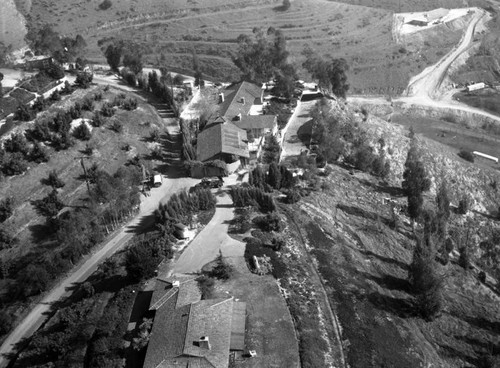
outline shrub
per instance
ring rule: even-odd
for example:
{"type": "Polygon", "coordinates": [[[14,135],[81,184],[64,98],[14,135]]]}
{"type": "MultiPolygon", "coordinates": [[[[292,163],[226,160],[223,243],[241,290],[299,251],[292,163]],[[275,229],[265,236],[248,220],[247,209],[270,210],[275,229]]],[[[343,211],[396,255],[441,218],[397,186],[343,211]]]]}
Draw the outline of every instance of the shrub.
{"type": "Polygon", "coordinates": [[[284,224],[279,216],[276,212],[271,212],[273,213],[270,213],[265,216],[258,216],[253,219],[253,222],[258,226],[264,231],[271,231],[280,232],[284,229],[284,224]]]}
{"type": "Polygon", "coordinates": [[[122,108],[129,111],[134,110],[137,108],[137,99],[133,98],[128,98],[122,102],[121,107],[122,108]]]}
{"type": "Polygon", "coordinates": [[[89,140],[91,137],[91,132],[89,128],[88,127],[86,122],[82,121],[79,126],[76,127],[73,132],[73,136],[78,139],[83,140],[89,140]]]}
{"type": "Polygon", "coordinates": [[[51,134],[49,124],[47,120],[37,120],[32,126],[32,128],[27,130],[25,134],[27,138],[28,139],[32,141],[39,141],[43,142],[52,140],[51,139],[51,134]]]}
{"type": "Polygon", "coordinates": [[[82,104],[81,106],[83,110],[92,111],[94,107],[94,102],[91,98],[87,97],[84,100],[83,98],[82,104]]]}
{"type": "Polygon", "coordinates": [[[213,295],[214,291],[214,286],[215,282],[214,279],[206,275],[202,275],[196,279],[199,288],[201,293],[201,299],[211,299],[213,295]]]}
{"type": "Polygon", "coordinates": [[[2,223],[5,221],[12,215],[13,211],[13,200],[10,196],[0,201],[0,222],[2,223]]]}
{"type": "Polygon", "coordinates": [[[39,143],[35,143],[33,148],[29,156],[29,160],[38,164],[41,163],[48,162],[50,158],[49,152],[44,146],[39,143]]]}
{"type": "Polygon", "coordinates": [[[4,141],[4,143],[3,147],[7,152],[16,153],[20,153],[26,156],[29,152],[29,145],[23,133],[14,133],[16,134],[12,134],[10,138],[4,141]]]}
{"type": "Polygon", "coordinates": [[[105,10],[109,9],[112,5],[112,4],[111,0],[104,0],[103,2],[99,4],[99,9],[104,10],[105,10]]]}
{"type": "Polygon", "coordinates": [[[99,111],[96,111],[91,122],[92,126],[95,127],[100,127],[104,125],[105,121],[105,120],[99,111]]]}
{"type": "Polygon", "coordinates": [[[5,158],[2,167],[2,171],[5,175],[9,176],[18,175],[24,173],[28,167],[23,155],[18,152],[9,155],[5,158]]]}
{"type": "Polygon", "coordinates": [[[293,190],[293,189],[289,191],[288,192],[286,196],[286,202],[289,204],[297,203],[301,198],[300,192],[297,190],[293,190]]]}
{"type": "Polygon", "coordinates": [[[25,121],[29,121],[33,119],[34,117],[34,113],[27,106],[20,104],[14,115],[14,119],[16,120],[25,121]]]}
{"type": "Polygon", "coordinates": [[[79,86],[81,88],[88,89],[92,81],[93,77],[91,73],[84,72],[80,72],[77,76],[75,82],[75,84],[79,86]]]}
{"type": "Polygon", "coordinates": [[[108,103],[110,102],[105,102],[102,106],[100,111],[103,117],[111,117],[115,114],[115,110],[113,108],[112,104],[108,103]]]}
{"type": "Polygon", "coordinates": [[[57,101],[61,100],[61,98],[59,90],[57,90],[57,89],[53,91],[49,98],[53,101],[57,101]]]}
{"type": "Polygon", "coordinates": [[[216,265],[212,268],[212,270],[208,272],[208,276],[222,280],[228,280],[232,274],[233,270],[232,266],[228,263],[225,260],[222,255],[221,250],[216,261],[216,265]]]}
{"type": "Polygon", "coordinates": [[[123,130],[123,125],[120,121],[116,120],[114,120],[110,128],[117,133],[121,133],[123,130]]]}
{"type": "Polygon", "coordinates": [[[474,156],[470,151],[462,150],[460,152],[459,150],[458,156],[465,160],[473,163],[474,161],[474,156]]]}
{"type": "Polygon", "coordinates": [[[56,189],[64,187],[65,185],[64,180],[60,179],[56,171],[52,170],[46,179],[42,179],[42,183],[50,186],[54,189],[56,189]]]}
{"type": "Polygon", "coordinates": [[[462,215],[466,215],[469,210],[470,206],[470,201],[468,196],[466,195],[462,195],[461,199],[459,201],[458,205],[457,212],[462,215]]]}

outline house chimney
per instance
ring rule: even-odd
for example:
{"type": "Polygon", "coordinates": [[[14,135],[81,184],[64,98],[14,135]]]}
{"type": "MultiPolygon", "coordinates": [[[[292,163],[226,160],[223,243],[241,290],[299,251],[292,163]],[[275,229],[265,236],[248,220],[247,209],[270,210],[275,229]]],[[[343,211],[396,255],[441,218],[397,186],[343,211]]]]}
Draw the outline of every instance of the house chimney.
{"type": "Polygon", "coordinates": [[[241,121],[242,117],[241,113],[240,113],[234,117],[234,120],[237,121],[241,121]]]}
{"type": "Polygon", "coordinates": [[[241,102],[244,106],[245,102],[245,97],[241,97],[241,102]]]}
{"type": "Polygon", "coordinates": [[[223,103],[225,100],[225,98],[224,93],[220,93],[219,96],[219,103],[223,103]]]}
{"type": "Polygon", "coordinates": [[[199,340],[199,347],[204,349],[211,350],[210,342],[209,341],[209,337],[207,336],[201,336],[199,340]]]}
{"type": "Polygon", "coordinates": [[[176,280],[172,282],[172,286],[175,287],[179,288],[178,287],[180,286],[180,282],[177,280],[176,280]]]}

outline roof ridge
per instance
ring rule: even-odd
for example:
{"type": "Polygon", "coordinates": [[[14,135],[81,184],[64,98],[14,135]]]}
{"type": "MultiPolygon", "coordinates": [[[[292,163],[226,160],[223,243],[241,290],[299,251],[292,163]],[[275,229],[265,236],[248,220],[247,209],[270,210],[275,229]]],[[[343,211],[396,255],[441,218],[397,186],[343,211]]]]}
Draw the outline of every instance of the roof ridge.
{"type": "Polygon", "coordinates": [[[234,297],[232,296],[228,298],[212,305],[207,308],[212,308],[226,302],[230,300],[234,300],[234,297]]]}
{"type": "Polygon", "coordinates": [[[171,289],[156,302],[152,305],[150,309],[155,309],[155,310],[159,309],[162,305],[178,292],[179,290],[178,288],[175,288],[171,289]]]}
{"type": "Polygon", "coordinates": [[[186,326],[186,333],[184,341],[184,345],[182,350],[183,354],[187,354],[189,355],[186,351],[186,347],[188,346],[188,342],[187,340],[189,336],[188,331],[190,331],[190,326],[192,323],[192,319],[191,317],[194,309],[193,307],[193,303],[189,304],[188,305],[189,311],[188,316],[188,320],[186,326]]]}

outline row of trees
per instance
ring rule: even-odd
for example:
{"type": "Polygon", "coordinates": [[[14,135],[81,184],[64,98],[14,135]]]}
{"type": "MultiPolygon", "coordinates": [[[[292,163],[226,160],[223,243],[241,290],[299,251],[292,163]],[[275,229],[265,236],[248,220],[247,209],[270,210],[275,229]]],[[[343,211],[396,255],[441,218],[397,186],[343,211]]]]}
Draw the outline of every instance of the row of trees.
{"type": "Polygon", "coordinates": [[[296,183],[296,180],[292,172],[287,169],[284,165],[279,165],[275,162],[273,162],[269,165],[267,173],[263,166],[259,165],[253,170],[249,172],[249,184],[255,187],[266,190],[267,188],[278,189],[276,190],[285,189],[290,189],[294,187],[296,183]]]}
{"type": "Polygon", "coordinates": [[[263,212],[272,212],[276,210],[276,205],[272,195],[267,193],[262,189],[255,187],[236,186],[231,188],[230,193],[233,202],[236,207],[242,207],[253,206],[257,208],[263,212]]]}

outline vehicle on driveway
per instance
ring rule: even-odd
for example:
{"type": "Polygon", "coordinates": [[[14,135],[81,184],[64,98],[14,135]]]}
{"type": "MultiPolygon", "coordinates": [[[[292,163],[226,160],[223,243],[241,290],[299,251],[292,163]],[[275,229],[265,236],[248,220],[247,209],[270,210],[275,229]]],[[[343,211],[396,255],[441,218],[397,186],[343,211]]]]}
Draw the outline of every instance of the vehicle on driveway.
{"type": "Polygon", "coordinates": [[[222,187],[224,183],[222,177],[213,177],[211,178],[203,178],[200,183],[197,184],[190,189],[190,192],[192,192],[199,188],[207,189],[218,188],[222,187]]]}

